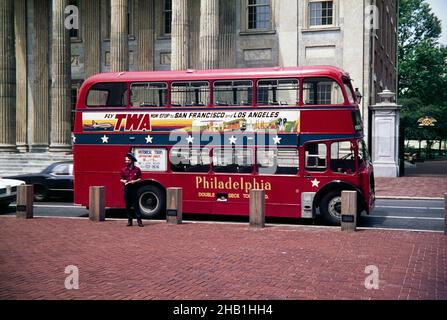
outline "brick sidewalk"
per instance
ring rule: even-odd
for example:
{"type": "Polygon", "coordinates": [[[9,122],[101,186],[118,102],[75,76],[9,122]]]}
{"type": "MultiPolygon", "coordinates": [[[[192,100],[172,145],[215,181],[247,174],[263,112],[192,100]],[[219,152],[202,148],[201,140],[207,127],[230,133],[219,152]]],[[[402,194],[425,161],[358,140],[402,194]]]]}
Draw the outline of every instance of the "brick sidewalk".
{"type": "Polygon", "coordinates": [[[447,193],[447,176],[442,176],[438,177],[410,177],[388,178],[375,178],[375,185],[376,197],[402,197],[425,198],[444,198],[444,193],[447,193]]]}
{"type": "Polygon", "coordinates": [[[125,227],[126,221],[109,221],[98,223],[77,219],[37,218],[25,221],[9,217],[0,217],[0,299],[248,299],[447,299],[447,237],[439,233],[423,233],[396,231],[363,230],[352,234],[343,233],[338,229],[295,226],[273,226],[260,230],[237,224],[213,224],[193,223],[177,225],[146,221],[146,228],[125,227]],[[80,273],[80,290],[65,290],[65,268],[69,265],[77,265],[80,273]],[[379,269],[379,290],[367,290],[364,285],[367,265],[376,265],[379,269]]]}

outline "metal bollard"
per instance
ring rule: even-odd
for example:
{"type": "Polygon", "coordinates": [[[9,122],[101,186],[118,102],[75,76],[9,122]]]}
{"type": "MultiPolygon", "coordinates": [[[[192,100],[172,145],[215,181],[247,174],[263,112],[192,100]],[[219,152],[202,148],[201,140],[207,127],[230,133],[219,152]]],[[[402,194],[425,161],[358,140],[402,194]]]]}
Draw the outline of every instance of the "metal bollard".
{"type": "Polygon", "coordinates": [[[343,231],[352,232],[356,231],[357,221],[357,191],[342,191],[341,196],[341,230],[343,231]]]}
{"type": "Polygon", "coordinates": [[[16,216],[17,218],[26,219],[33,219],[33,207],[34,189],[33,185],[21,185],[17,187],[17,197],[16,216]]]}
{"type": "Polygon", "coordinates": [[[182,224],[182,188],[168,188],[167,191],[167,198],[166,215],[167,223],[170,224],[182,224]]]}
{"type": "Polygon", "coordinates": [[[250,189],[249,212],[249,217],[250,227],[259,228],[265,228],[265,190],[250,189]]]}
{"type": "Polygon", "coordinates": [[[92,221],[105,221],[105,186],[90,186],[89,191],[89,219],[92,221]]]}

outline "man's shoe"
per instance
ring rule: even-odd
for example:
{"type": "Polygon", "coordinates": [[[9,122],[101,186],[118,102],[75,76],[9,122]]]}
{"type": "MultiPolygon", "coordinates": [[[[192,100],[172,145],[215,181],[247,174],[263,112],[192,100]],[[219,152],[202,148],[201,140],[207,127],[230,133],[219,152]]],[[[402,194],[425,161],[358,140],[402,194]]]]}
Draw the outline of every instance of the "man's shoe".
{"type": "Polygon", "coordinates": [[[128,225],[128,227],[133,225],[132,222],[132,220],[128,220],[127,227],[128,225]]]}
{"type": "Polygon", "coordinates": [[[138,226],[140,227],[144,227],[144,226],[141,220],[138,220],[138,226]]]}

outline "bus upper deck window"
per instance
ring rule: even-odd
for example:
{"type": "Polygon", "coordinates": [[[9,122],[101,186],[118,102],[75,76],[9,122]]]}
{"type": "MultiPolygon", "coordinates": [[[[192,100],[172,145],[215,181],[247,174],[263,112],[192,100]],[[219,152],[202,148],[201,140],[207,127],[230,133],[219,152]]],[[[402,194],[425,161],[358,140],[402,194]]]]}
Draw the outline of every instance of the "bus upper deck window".
{"type": "Polygon", "coordinates": [[[264,80],[259,80],[257,84],[257,105],[270,105],[274,106],[289,105],[294,105],[298,104],[298,93],[299,83],[297,79],[268,79],[264,80]]]}
{"type": "Polygon", "coordinates": [[[87,97],[86,105],[89,107],[123,107],[128,105],[128,96],[127,83],[117,82],[113,82],[109,83],[99,83],[92,86],[89,91],[87,97]]]}
{"type": "Polygon", "coordinates": [[[131,83],[131,106],[136,107],[163,107],[167,105],[168,95],[168,88],[167,83],[157,82],[143,82],[139,83],[131,83]]]}
{"type": "Polygon", "coordinates": [[[252,105],[253,91],[253,82],[248,80],[228,80],[224,81],[215,81],[213,85],[213,104],[216,106],[239,106],[252,105]]]}
{"type": "Polygon", "coordinates": [[[340,86],[337,82],[332,79],[328,78],[306,78],[303,83],[303,100],[304,104],[309,105],[337,105],[344,104],[344,99],[342,90],[340,86]]]}
{"type": "Polygon", "coordinates": [[[193,81],[189,82],[175,82],[171,84],[171,102],[172,106],[176,107],[187,106],[208,106],[210,101],[210,94],[209,83],[206,81],[193,81]]]}

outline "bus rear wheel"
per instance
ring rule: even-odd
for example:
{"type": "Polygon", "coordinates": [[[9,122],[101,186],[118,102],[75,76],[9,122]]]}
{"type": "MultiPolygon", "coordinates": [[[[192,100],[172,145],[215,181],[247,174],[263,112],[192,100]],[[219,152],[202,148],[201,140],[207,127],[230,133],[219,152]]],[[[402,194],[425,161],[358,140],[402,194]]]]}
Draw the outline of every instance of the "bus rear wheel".
{"type": "Polygon", "coordinates": [[[149,219],[161,216],[165,209],[165,196],[163,192],[160,188],[150,185],[141,187],[138,191],[138,202],[139,208],[143,218],[149,219]]]}
{"type": "Polygon", "coordinates": [[[341,225],[341,191],[333,191],[326,194],[322,199],[320,203],[320,211],[322,214],[324,219],[328,224],[333,225],[341,225]]]}

